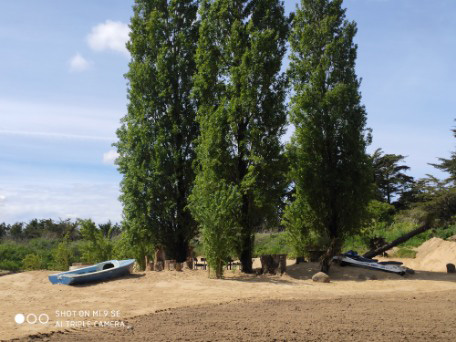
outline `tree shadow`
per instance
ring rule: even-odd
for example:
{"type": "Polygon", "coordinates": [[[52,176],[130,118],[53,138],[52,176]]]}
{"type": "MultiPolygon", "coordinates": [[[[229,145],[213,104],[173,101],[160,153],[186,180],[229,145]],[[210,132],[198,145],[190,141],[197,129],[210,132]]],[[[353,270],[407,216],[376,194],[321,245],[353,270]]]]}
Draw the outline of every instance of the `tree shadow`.
{"type": "Polygon", "coordinates": [[[94,281],[89,283],[70,285],[73,287],[77,287],[75,288],[82,287],[89,287],[97,285],[104,283],[109,283],[130,279],[137,279],[141,278],[145,276],[145,273],[136,273],[134,274],[130,274],[111,279],[96,281],[94,281]]]}
{"type": "MultiPolygon", "coordinates": [[[[456,282],[456,274],[450,274],[441,272],[417,271],[413,274],[406,274],[402,276],[398,274],[358,267],[348,266],[343,267],[336,264],[332,264],[329,273],[330,279],[336,281],[358,281],[375,280],[379,281],[386,280],[424,280],[435,281],[456,282]]],[[[311,280],[314,274],[320,271],[319,263],[312,263],[301,263],[297,265],[293,265],[287,266],[287,275],[294,279],[303,280],[311,280]]]]}

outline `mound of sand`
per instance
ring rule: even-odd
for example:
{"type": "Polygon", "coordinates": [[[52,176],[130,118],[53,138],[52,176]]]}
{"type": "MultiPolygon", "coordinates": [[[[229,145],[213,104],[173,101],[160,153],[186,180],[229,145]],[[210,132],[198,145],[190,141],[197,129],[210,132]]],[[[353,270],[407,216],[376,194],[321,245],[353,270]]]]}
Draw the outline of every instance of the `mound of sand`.
{"type": "MultiPolygon", "coordinates": [[[[432,238],[424,243],[416,249],[417,253],[415,259],[403,258],[405,259],[391,258],[394,260],[399,260],[403,262],[405,266],[409,267],[415,270],[419,270],[433,272],[446,272],[446,264],[451,263],[456,264],[456,241],[448,241],[438,238],[432,238]]],[[[386,258],[378,258],[382,260],[386,258]]]]}
{"type": "Polygon", "coordinates": [[[422,270],[432,271],[439,272],[446,272],[446,264],[451,263],[456,264],[456,242],[450,241],[446,241],[442,239],[438,238],[432,238],[424,243],[416,249],[417,253],[415,260],[417,264],[416,268],[422,270]]]}

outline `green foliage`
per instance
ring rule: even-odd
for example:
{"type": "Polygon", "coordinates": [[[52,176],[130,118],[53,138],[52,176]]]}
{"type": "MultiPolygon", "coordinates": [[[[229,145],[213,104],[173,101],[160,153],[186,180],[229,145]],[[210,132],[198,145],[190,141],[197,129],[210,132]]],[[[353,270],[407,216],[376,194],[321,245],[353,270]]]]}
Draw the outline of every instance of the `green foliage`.
{"type": "Polygon", "coordinates": [[[0,269],[11,270],[15,271],[22,267],[22,261],[26,255],[32,253],[31,249],[25,246],[10,242],[6,243],[0,244],[0,260],[1,262],[0,269]],[[13,268],[7,268],[11,266],[13,268]]]}
{"type": "Polygon", "coordinates": [[[403,258],[415,258],[417,252],[414,250],[410,248],[404,247],[399,247],[394,253],[392,256],[392,257],[403,258]]]}
{"type": "Polygon", "coordinates": [[[369,242],[372,238],[379,237],[384,237],[384,233],[388,227],[392,224],[394,216],[395,210],[394,206],[385,202],[380,201],[376,200],[371,200],[367,207],[367,214],[365,219],[365,223],[360,231],[360,235],[368,247],[369,242]]]}
{"type": "MultiPolygon", "coordinates": [[[[116,259],[121,260],[126,259],[135,258],[136,256],[134,252],[134,249],[131,245],[126,232],[123,232],[123,233],[113,239],[113,258],[116,259]]],[[[149,251],[147,254],[151,255],[153,251],[149,251]]]]}
{"type": "Polygon", "coordinates": [[[53,252],[54,263],[54,267],[59,270],[68,270],[70,266],[74,260],[73,250],[70,245],[68,238],[66,238],[61,242],[59,243],[57,247],[53,252]]]}
{"type": "Polygon", "coordinates": [[[27,254],[22,261],[22,268],[26,270],[40,270],[42,267],[43,262],[40,256],[36,254],[27,254]]]}
{"type": "Polygon", "coordinates": [[[237,217],[239,211],[240,201],[240,194],[237,188],[233,186],[228,186],[220,182],[210,184],[208,179],[201,178],[201,174],[199,174],[195,189],[190,197],[190,208],[200,227],[200,231],[204,252],[206,258],[210,269],[215,271],[216,278],[222,278],[225,264],[232,255],[239,232],[237,217]],[[197,182],[204,182],[210,187],[202,186],[197,182]]]}
{"type": "Polygon", "coordinates": [[[21,262],[10,260],[1,260],[0,263],[0,270],[15,271],[17,271],[21,269],[21,262]]]}
{"type": "Polygon", "coordinates": [[[52,253],[52,249],[56,246],[57,242],[56,240],[48,240],[41,238],[26,241],[20,242],[7,241],[1,244],[0,245],[0,259],[2,265],[0,269],[16,270],[24,268],[23,262],[28,255],[36,255],[41,259],[40,268],[44,269],[51,268],[53,262],[52,253]],[[6,268],[11,267],[13,268],[6,268]]]}
{"type": "Polygon", "coordinates": [[[441,228],[439,229],[435,229],[433,232],[435,236],[443,239],[447,239],[451,237],[456,236],[456,225],[449,225],[451,226],[441,228]]]}
{"type": "Polygon", "coordinates": [[[201,3],[200,13],[201,21],[196,58],[197,72],[194,78],[194,96],[198,104],[197,120],[200,126],[200,133],[197,150],[198,159],[197,172],[204,174],[203,179],[211,178],[211,183],[197,182],[196,187],[208,187],[218,183],[219,179],[224,185],[224,190],[235,187],[240,194],[237,216],[241,230],[236,248],[245,272],[252,272],[251,261],[255,228],[277,221],[279,204],[285,185],[283,177],[286,169],[286,163],[283,158],[280,137],[284,132],[286,117],[284,102],[285,96],[286,77],[280,72],[282,59],[286,50],[285,46],[288,29],[288,23],[284,15],[283,4],[276,0],[254,1],[206,0],[201,3]]]}
{"type": "MultiPolygon", "coordinates": [[[[449,173],[450,177],[445,181],[450,182],[452,182],[454,186],[456,179],[456,151],[452,151],[450,159],[443,158],[439,158],[440,163],[436,164],[430,164],[432,165],[438,169],[443,171],[449,173]]],[[[451,131],[453,132],[453,136],[456,137],[456,128],[451,131]]]]}
{"type": "Polygon", "coordinates": [[[306,256],[309,249],[311,230],[309,224],[312,220],[308,217],[310,210],[301,210],[306,204],[302,202],[302,196],[297,195],[291,203],[289,203],[284,213],[283,219],[283,223],[286,228],[287,238],[288,242],[292,247],[293,251],[296,256],[306,256]]]}
{"type": "Polygon", "coordinates": [[[187,200],[194,178],[192,163],[195,157],[194,145],[198,132],[198,126],[195,120],[196,104],[190,96],[195,68],[194,56],[198,34],[197,5],[196,0],[173,0],[169,1],[149,0],[135,0],[134,13],[130,23],[131,33],[127,47],[132,57],[126,77],[128,81],[128,113],[122,120],[122,125],[117,134],[119,140],[116,144],[119,155],[117,162],[118,168],[123,177],[121,184],[121,200],[123,204],[124,224],[133,245],[137,247],[138,262],[142,262],[147,251],[154,245],[164,245],[168,257],[182,261],[186,259],[188,242],[193,238],[197,231],[196,224],[186,208],[187,200]]]}
{"type": "Polygon", "coordinates": [[[12,224],[9,229],[9,235],[13,240],[18,241],[22,239],[23,239],[23,229],[24,223],[20,222],[18,222],[13,224],[12,224]]]}
{"type": "Polygon", "coordinates": [[[95,263],[111,259],[112,255],[113,245],[110,239],[106,237],[104,237],[102,231],[98,229],[94,222],[89,219],[87,220],[80,220],[81,234],[85,243],[84,249],[82,255],[83,261],[90,263],[95,263]]]}
{"type": "Polygon", "coordinates": [[[255,238],[254,257],[259,257],[265,254],[288,254],[288,257],[292,258],[293,257],[304,255],[305,254],[296,254],[295,250],[294,250],[289,243],[289,239],[286,232],[281,232],[279,233],[262,233],[256,234],[255,238]]]}
{"type": "MultiPolygon", "coordinates": [[[[404,164],[405,156],[393,154],[383,154],[383,152],[380,148],[375,151],[371,157],[373,166],[374,178],[378,194],[378,198],[391,204],[394,197],[408,191],[414,182],[412,177],[405,174],[410,168],[410,167],[404,164]]],[[[402,205],[406,205],[404,202],[402,205]]]]}
{"type": "Polygon", "coordinates": [[[358,48],[353,41],[356,31],[356,23],[345,20],[345,10],[341,8],[342,0],[302,0],[301,5],[296,12],[290,37],[291,52],[289,73],[294,89],[294,94],[291,100],[291,121],[296,127],[292,141],[292,164],[291,177],[295,185],[300,207],[288,209],[294,212],[307,211],[306,216],[312,220],[305,223],[325,241],[328,241],[329,252],[322,266],[326,269],[332,254],[339,252],[343,242],[346,238],[357,233],[361,227],[369,200],[372,179],[369,159],[365,150],[370,139],[366,129],[366,110],[360,103],[359,81],[355,72],[355,62],[358,48]]]}

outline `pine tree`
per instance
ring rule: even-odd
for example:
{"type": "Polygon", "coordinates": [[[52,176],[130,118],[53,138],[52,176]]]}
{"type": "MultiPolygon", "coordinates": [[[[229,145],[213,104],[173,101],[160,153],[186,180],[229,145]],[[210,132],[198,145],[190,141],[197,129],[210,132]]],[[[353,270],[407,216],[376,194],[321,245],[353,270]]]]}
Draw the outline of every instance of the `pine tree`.
{"type": "MultiPolygon", "coordinates": [[[[456,182],[456,152],[452,151],[450,159],[444,158],[438,158],[440,162],[441,163],[435,164],[429,164],[431,165],[442,171],[449,173],[450,177],[446,181],[450,183],[452,182],[456,182]]],[[[453,132],[453,136],[456,137],[456,128],[451,131],[453,132]]]]}
{"type": "MultiPolygon", "coordinates": [[[[328,271],[332,256],[340,251],[344,239],[359,230],[370,195],[370,187],[372,180],[368,157],[365,150],[369,137],[366,133],[366,110],[360,103],[361,98],[359,90],[360,82],[355,73],[355,63],[358,47],[352,42],[357,30],[356,23],[345,20],[345,11],[342,7],[342,0],[302,0],[294,18],[290,41],[292,52],[289,72],[294,89],[294,94],[292,98],[291,119],[296,128],[293,139],[292,177],[296,187],[296,202],[301,208],[290,207],[286,210],[297,213],[308,221],[302,223],[301,228],[317,234],[321,241],[325,241],[326,254],[322,260],[322,271],[328,271]]],[[[294,223],[303,221],[297,218],[294,223]]]]}
{"type": "Polygon", "coordinates": [[[409,176],[404,173],[410,169],[410,167],[402,163],[405,159],[405,156],[393,154],[383,154],[383,151],[379,147],[371,156],[373,166],[374,178],[380,200],[385,201],[389,204],[392,204],[392,200],[394,196],[401,195],[410,189],[414,182],[413,177],[409,176]]]}
{"type": "Polygon", "coordinates": [[[194,57],[198,35],[197,4],[196,0],[136,0],[131,25],[130,41],[127,45],[132,57],[126,77],[129,82],[128,96],[129,100],[128,113],[123,119],[121,128],[117,132],[119,140],[116,145],[119,153],[117,163],[123,178],[121,185],[121,200],[124,206],[124,223],[132,243],[137,249],[140,256],[150,251],[149,245],[160,245],[164,247],[168,257],[181,261],[185,260],[189,242],[197,232],[196,225],[187,208],[188,197],[194,180],[193,163],[195,157],[194,142],[198,134],[198,126],[195,121],[196,105],[190,94],[193,84],[192,77],[195,71],[194,57]]]}
{"type": "Polygon", "coordinates": [[[196,59],[198,71],[195,77],[194,93],[198,103],[197,119],[200,125],[201,135],[198,142],[198,172],[194,195],[197,203],[199,194],[213,191],[221,191],[240,201],[235,219],[240,228],[239,235],[235,244],[244,272],[252,272],[252,252],[254,240],[254,229],[272,218],[276,217],[279,199],[284,186],[283,175],[284,165],[280,137],[283,133],[286,117],[284,102],[286,79],[280,71],[282,59],[285,54],[288,22],[284,15],[283,4],[276,0],[253,1],[239,0],[207,0],[202,2],[200,34],[196,59]]]}

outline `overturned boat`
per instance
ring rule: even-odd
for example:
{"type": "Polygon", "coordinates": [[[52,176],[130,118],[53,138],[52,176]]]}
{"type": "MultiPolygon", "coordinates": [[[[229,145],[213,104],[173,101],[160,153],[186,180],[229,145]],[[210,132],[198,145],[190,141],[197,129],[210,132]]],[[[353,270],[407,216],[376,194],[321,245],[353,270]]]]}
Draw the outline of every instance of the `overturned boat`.
{"type": "Polygon", "coordinates": [[[341,255],[336,256],[332,259],[339,262],[341,266],[347,265],[365,268],[387,272],[394,273],[401,275],[408,273],[408,268],[403,267],[401,262],[389,261],[391,262],[379,262],[374,259],[370,259],[360,256],[354,251],[349,251],[341,255]]]}
{"type": "Polygon", "coordinates": [[[128,259],[126,260],[112,260],[103,262],[74,270],[51,275],[49,275],[49,279],[52,284],[60,284],[71,285],[84,284],[86,283],[103,281],[119,277],[130,273],[136,259],[128,259]]]}

